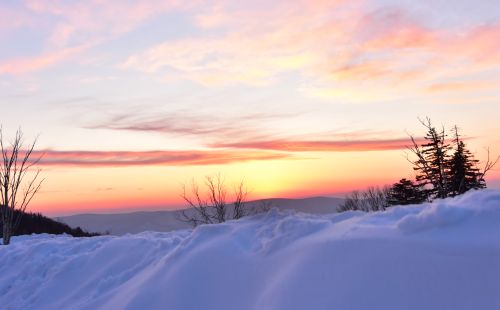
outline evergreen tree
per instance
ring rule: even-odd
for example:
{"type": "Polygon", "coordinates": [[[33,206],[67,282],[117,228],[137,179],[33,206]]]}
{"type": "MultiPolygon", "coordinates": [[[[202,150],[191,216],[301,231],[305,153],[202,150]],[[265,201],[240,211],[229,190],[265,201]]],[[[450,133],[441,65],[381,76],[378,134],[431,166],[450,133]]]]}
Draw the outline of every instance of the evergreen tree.
{"type": "Polygon", "coordinates": [[[448,195],[448,187],[447,182],[449,179],[447,175],[447,163],[449,159],[448,151],[450,150],[450,146],[446,141],[447,136],[444,128],[438,131],[432,124],[429,118],[420,122],[427,128],[427,132],[424,138],[427,142],[420,147],[412,136],[413,147],[409,149],[417,156],[417,160],[413,162],[414,166],[414,169],[417,173],[416,179],[421,187],[430,186],[430,188],[426,189],[427,194],[430,199],[439,198],[446,198],[448,195]]]}
{"type": "Polygon", "coordinates": [[[387,203],[390,205],[398,205],[419,204],[424,202],[428,199],[426,193],[420,184],[416,184],[410,180],[403,178],[398,182],[393,185],[389,190],[387,197],[387,203]]]}
{"type": "Polygon", "coordinates": [[[479,189],[486,188],[486,184],[482,174],[477,166],[479,162],[466,147],[464,142],[460,138],[457,126],[454,126],[454,146],[455,148],[453,154],[447,163],[448,181],[448,191],[450,196],[454,196],[462,194],[472,189],[479,189]]]}

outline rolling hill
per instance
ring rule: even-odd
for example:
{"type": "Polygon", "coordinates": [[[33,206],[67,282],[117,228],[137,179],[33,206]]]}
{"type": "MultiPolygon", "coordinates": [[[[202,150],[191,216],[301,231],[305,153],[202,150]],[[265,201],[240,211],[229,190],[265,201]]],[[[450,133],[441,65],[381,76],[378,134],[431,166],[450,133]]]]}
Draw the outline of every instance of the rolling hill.
{"type": "MultiPolygon", "coordinates": [[[[80,214],[61,217],[57,217],[56,219],[73,227],[80,227],[88,231],[104,233],[108,233],[114,235],[123,235],[129,233],[137,233],[147,231],[151,231],[166,232],[181,229],[190,228],[190,225],[179,220],[180,209],[171,211],[146,211],[126,213],[108,214],[80,214]]],[[[269,203],[272,207],[281,211],[288,210],[299,212],[315,214],[321,214],[336,213],[336,207],[344,200],[340,198],[320,197],[310,197],[312,198],[296,199],[276,198],[251,201],[247,203],[247,208],[253,208],[265,203],[269,203]]]]}

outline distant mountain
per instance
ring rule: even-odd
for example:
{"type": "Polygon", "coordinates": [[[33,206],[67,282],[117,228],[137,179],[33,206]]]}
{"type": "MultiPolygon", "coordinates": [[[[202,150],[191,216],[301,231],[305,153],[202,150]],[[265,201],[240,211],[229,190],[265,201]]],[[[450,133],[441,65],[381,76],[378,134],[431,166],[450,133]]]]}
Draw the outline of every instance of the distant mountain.
{"type": "Polygon", "coordinates": [[[257,206],[261,204],[266,202],[270,202],[272,207],[274,207],[280,210],[293,210],[297,212],[309,213],[316,214],[322,214],[337,213],[337,207],[345,200],[341,198],[323,197],[311,197],[309,198],[297,199],[279,198],[275,198],[252,201],[248,203],[251,206],[257,206]]]}
{"type": "MultiPolygon", "coordinates": [[[[180,210],[172,211],[145,211],[128,213],[110,214],[80,214],[69,216],[58,217],[55,219],[74,227],[81,227],[86,230],[117,235],[121,235],[129,233],[137,233],[145,231],[158,231],[162,232],[188,228],[190,228],[190,225],[179,220],[180,210]]],[[[344,201],[340,198],[318,197],[312,197],[312,198],[296,199],[276,198],[251,201],[246,204],[247,208],[255,208],[264,205],[269,205],[280,210],[294,210],[297,212],[320,214],[335,213],[338,205],[344,201]]],[[[193,212],[188,209],[187,212],[193,212]]]]}
{"type": "Polygon", "coordinates": [[[179,211],[144,211],[142,212],[107,214],[80,214],[69,216],[59,217],[55,219],[74,227],[78,226],[91,231],[97,231],[103,233],[107,233],[115,235],[123,235],[129,233],[137,233],[145,231],[168,231],[189,228],[189,224],[182,222],[178,220],[179,211]]]}

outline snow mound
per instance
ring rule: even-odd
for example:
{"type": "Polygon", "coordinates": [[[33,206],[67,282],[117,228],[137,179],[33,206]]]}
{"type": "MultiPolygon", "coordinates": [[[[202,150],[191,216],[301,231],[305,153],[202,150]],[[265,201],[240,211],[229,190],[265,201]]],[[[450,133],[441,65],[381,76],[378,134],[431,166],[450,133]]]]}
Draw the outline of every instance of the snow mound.
{"type": "Polygon", "coordinates": [[[266,214],[222,224],[201,226],[195,229],[164,233],[152,232],[117,237],[73,238],[66,236],[39,235],[15,237],[9,247],[0,247],[0,304],[3,309],[334,309],[500,309],[500,191],[484,190],[429,204],[391,208],[385,212],[366,214],[360,212],[320,215],[272,211],[266,214]]]}
{"type": "Polygon", "coordinates": [[[482,213],[496,213],[500,212],[500,195],[495,191],[485,191],[480,194],[477,193],[464,195],[453,199],[440,200],[432,204],[417,214],[410,214],[402,218],[398,223],[398,227],[404,231],[411,232],[428,229],[439,228],[445,226],[452,225],[458,222],[466,220],[482,213]]]}

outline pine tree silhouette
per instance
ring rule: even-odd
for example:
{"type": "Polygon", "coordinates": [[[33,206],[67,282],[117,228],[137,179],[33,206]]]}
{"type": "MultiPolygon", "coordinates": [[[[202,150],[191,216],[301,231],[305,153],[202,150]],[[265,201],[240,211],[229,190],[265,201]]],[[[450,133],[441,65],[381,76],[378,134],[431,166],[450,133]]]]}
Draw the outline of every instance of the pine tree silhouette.
{"type": "Polygon", "coordinates": [[[421,185],[417,184],[410,180],[403,178],[398,182],[392,185],[392,186],[389,190],[387,198],[387,203],[390,205],[398,205],[419,204],[427,200],[426,194],[421,185]]]}
{"type": "Polygon", "coordinates": [[[447,165],[448,183],[448,191],[450,196],[454,196],[462,194],[472,189],[479,189],[486,188],[486,183],[479,168],[477,167],[479,160],[475,159],[473,155],[466,147],[464,142],[460,138],[457,126],[453,128],[454,134],[454,152],[448,161],[447,165]]]}
{"type": "Polygon", "coordinates": [[[427,128],[427,132],[424,138],[427,142],[420,147],[414,142],[415,147],[411,150],[416,154],[418,158],[414,163],[414,169],[417,173],[416,180],[422,188],[428,185],[432,186],[425,190],[428,197],[432,199],[437,198],[446,198],[448,195],[448,187],[447,182],[448,180],[446,168],[449,157],[448,152],[451,148],[449,144],[445,141],[447,136],[443,127],[439,132],[432,124],[431,121],[428,117],[426,120],[420,122],[427,128]]]}

